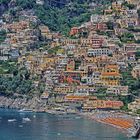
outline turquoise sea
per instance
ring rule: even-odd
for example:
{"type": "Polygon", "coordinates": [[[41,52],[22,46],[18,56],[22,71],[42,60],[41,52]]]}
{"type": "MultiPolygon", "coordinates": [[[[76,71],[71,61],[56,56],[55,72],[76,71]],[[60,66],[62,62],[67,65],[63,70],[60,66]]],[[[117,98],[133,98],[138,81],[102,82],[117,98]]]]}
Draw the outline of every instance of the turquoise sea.
{"type": "Polygon", "coordinates": [[[63,116],[59,115],[52,115],[45,113],[20,113],[16,111],[12,110],[8,110],[0,109],[0,140],[133,140],[129,138],[119,130],[110,126],[109,126],[89,120],[88,119],[73,115],[67,115],[63,116]],[[32,121],[25,121],[28,120],[27,117],[28,118],[32,121]],[[15,119],[14,121],[12,120],[15,119]]]}

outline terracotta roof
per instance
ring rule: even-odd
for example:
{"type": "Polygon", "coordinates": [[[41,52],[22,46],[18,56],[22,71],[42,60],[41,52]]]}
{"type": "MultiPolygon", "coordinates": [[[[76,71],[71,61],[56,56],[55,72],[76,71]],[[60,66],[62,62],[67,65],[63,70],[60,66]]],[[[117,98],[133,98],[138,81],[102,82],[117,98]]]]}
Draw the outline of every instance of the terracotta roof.
{"type": "Polygon", "coordinates": [[[65,99],[68,100],[84,100],[88,98],[88,96],[81,96],[69,95],[71,96],[66,96],[65,99]]]}
{"type": "Polygon", "coordinates": [[[113,68],[117,69],[118,67],[118,65],[109,65],[105,68],[113,68]]]}
{"type": "Polygon", "coordinates": [[[122,76],[118,73],[114,72],[108,73],[110,72],[106,72],[102,73],[102,76],[122,76]]]}

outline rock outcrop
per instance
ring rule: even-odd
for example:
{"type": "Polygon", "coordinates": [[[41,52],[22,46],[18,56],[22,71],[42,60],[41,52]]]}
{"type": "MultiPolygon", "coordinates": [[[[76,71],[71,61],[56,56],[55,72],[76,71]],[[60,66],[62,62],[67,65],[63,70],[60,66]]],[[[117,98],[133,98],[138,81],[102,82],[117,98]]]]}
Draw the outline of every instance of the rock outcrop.
{"type": "Polygon", "coordinates": [[[17,97],[19,98],[9,98],[4,96],[0,96],[0,108],[4,108],[17,109],[30,109],[34,111],[39,111],[37,112],[41,111],[42,112],[46,110],[47,108],[46,103],[41,101],[35,97],[31,99],[23,98],[17,97]]]}

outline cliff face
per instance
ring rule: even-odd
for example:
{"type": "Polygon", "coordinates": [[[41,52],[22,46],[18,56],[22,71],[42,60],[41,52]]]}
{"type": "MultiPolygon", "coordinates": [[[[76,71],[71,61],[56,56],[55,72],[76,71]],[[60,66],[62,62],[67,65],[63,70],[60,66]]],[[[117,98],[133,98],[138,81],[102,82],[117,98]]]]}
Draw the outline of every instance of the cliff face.
{"type": "Polygon", "coordinates": [[[40,99],[35,98],[35,97],[31,99],[23,98],[17,98],[19,97],[13,98],[2,96],[0,96],[0,108],[4,108],[17,109],[25,109],[23,108],[30,109],[36,111],[43,111],[47,109],[46,103],[39,100],[40,99]]]}

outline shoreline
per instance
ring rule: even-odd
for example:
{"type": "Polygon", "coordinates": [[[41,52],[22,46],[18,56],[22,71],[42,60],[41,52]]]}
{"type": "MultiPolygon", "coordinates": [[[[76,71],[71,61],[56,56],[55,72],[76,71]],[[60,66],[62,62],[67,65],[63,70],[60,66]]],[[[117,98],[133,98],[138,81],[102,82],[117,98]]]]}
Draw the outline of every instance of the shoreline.
{"type": "MultiPolygon", "coordinates": [[[[120,127],[122,126],[112,124],[108,122],[106,122],[102,120],[92,116],[93,114],[87,113],[78,113],[78,115],[83,116],[83,117],[97,122],[102,124],[110,126],[116,128],[122,132],[123,133],[127,135],[131,133],[131,129],[134,129],[134,124],[132,123],[131,125],[133,126],[128,128],[120,127]]],[[[131,117],[129,118],[133,120],[131,121],[134,121],[134,118],[130,115],[127,116],[131,117]]],[[[121,118],[122,120],[122,121],[126,119],[120,117],[120,118],[117,118],[116,116],[116,120],[121,118]]],[[[128,114],[123,113],[122,116],[125,115],[126,115],[128,114]]],[[[95,116],[96,114],[97,113],[94,114],[95,116]]],[[[108,113],[110,113],[109,111],[108,113]]]]}
{"type": "Polygon", "coordinates": [[[125,129],[121,127],[108,123],[104,122],[94,118],[92,118],[88,116],[82,114],[79,116],[83,116],[85,118],[92,120],[96,122],[110,126],[116,128],[120,130],[124,130],[122,131],[127,132],[127,129],[125,129]]]}
{"type": "MultiPolygon", "coordinates": [[[[50,110],[36,110],[26,111],[26,110],[22,112],[29,113],[47,113],[53,115],[63,115],[61,116],[65,115],[69,115],[72,114],[80,116],[84,118],[86,118],[99,123],[113,127],[118,129],[122,131],[121,132],[127,135],[128,133],[129,135],[129,133],[128,129],[131,129],[131,126],[130,128],[125,128],[121,127],[118,125],[114,125],[110,123],[105,122],[91,115],[94,115],[89,113],[90,112],[83,113],[79,112],[73,113],[62,112],[56,111],[52,109],[48,109],[50,110]]],[[[18,109],[16,108],[4,108],[0,107],[0,108],[5,109],[11,109],[15,110],[20,111],[19,107],[18,109]]],[[[127,115],[123,113],[122,115],[127,115]]],[[[96,115],[96,113],[93,114],[96,115]]],[[[132,115],[131,117],[133,118],[132,115]]],[[[108,113],[110,113],[109,111],[108,113]]]]}
{"type": "Polygon", "coordinates": [[[129,128],[134,128],[134,123],[130,123],[129,120],[134,121],[134,117],[136,116],[129,115],[126,113],[121,113],[118,111],[115,112],[111,111],[96,111],[83,113],[79,112],[75,111],[77,112],[56,111],[54,106],[48,106],[44,103],[40,102],[35,96],[33,99],[27,100],[26,98],[22,99],[23,98],[17,98],[13,99],[2,96],[0,96],[0,108],[5,109],[14,109],[20,111],[20,110],[24,112],[24,108],[27,113],[29,109],[31,112],[42,113],[46,113],[58,115],[72,114],[79,115],[84,117],[95,121],[100,123],[114,127],[121,130],[124,133],[129,133],[129,128]],[[123,120],[125,120],[126,124],[127,124],[125,129],[125,127],[121,127],[123,124],[123,120]],[[120,123],[122,123],[122,125],[120,125],[116,123],[117,121],[120,123]],[[109,118],[113,119],[111,120],[105,120],[109,118]],[[132,126],[132,127],[129,126],[133,125],[132,126]]]}

